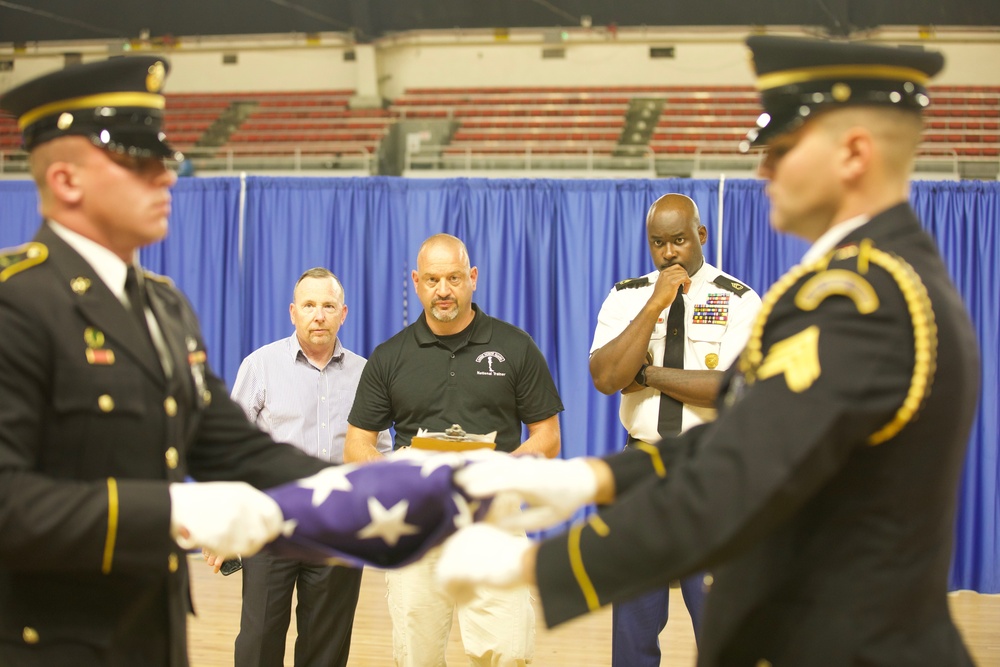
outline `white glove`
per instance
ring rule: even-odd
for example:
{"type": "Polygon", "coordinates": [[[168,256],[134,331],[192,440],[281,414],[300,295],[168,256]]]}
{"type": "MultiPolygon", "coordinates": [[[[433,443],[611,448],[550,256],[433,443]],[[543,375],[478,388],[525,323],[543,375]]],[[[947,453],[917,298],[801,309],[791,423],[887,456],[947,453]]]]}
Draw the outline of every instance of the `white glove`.
{"type": "Polygon", "coordinates": [[[489,518],[498,525],[513,530],[537,530],[568,520],[580,508],[594,501],[597,491],[597,479],[589,464],[582,458],[565,460],[530,457],[505,456],[471,464],[456,472],[455,481],[470,497],[487,498],[506,491],[518,494],[529,506],[524,512],[489,518]]]}
{"type": "Polygon", "coordinates": [[[277,537],[283,525],[283,515],[277,503],[264,493],[243,482],[210,482],[206,483],[173,483],[169,485],[171,501],[171,537],[184,549],[202,548],[211,551],[220,559],[240,554],[247,556],[254,554],[264,545],[277,537]]]}
{"type": "Polygon", "coordinates": [[[436,578],[439,585],[460,604],[471,599],[477,586],[486,586],[507,588],[527,584],[528,576],[523,567],[524,554],[532,546],[532,542],[523,536],[515,536],[489,525],[478,523],[459,530],[444,542],[436,570],[436,578]]]}

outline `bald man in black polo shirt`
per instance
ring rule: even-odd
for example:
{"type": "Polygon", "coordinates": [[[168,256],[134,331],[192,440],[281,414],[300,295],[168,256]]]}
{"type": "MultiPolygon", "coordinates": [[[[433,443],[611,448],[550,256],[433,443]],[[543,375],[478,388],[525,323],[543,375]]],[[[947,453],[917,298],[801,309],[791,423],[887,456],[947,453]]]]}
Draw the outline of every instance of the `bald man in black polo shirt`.
{"type": "MultiPolygon", "coordinates": [[[[544,357],[526,332],[487,315],[472,302],[478,276],[477,267],[471,267],[465,243],[453,236],[441,234],[426,239],[419,252],[412,282],[425,310],[423,317],[375,349],[363,373],[352,410],[345,445],[345,462],[362,462],[381,458],[375,447],[377,433],[393,425],[396,432],[394,448],[408,447],[418,428],[441,431],[456,423],[472,434],[496,431],[496,450],[557,457],[561,445],[557,414],[564,410],[544,357]],[[529,438],[521,443],[522,423],[527,425],[529,438]]],[[[387,573],[388,597],[393,626],[395,664],[408,667],[444,665],[454,604],[437,590],[431,579],[438,552],[434,551],[417,564],[387,573]]],[[[463,643],[472,665],[522,666],[531,660],[534,640],[534,615],[526,587],[510,591],[488,592],[457,608],[463,643]]]]}

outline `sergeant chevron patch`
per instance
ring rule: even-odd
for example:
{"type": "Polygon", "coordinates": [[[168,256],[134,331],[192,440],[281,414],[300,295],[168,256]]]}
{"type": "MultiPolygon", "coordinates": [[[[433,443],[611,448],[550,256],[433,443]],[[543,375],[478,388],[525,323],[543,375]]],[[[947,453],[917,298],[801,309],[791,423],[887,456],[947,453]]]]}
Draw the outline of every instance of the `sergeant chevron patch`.
{"type": "Polygon", "coordinates": [[[784,373],[788,389],[798,394],[808,389],[821,374],[818,352],[819,327],[813,325],[802,331],[772,345],[761,365],[757,370],[757,379],[764,380],[784,373]]]}

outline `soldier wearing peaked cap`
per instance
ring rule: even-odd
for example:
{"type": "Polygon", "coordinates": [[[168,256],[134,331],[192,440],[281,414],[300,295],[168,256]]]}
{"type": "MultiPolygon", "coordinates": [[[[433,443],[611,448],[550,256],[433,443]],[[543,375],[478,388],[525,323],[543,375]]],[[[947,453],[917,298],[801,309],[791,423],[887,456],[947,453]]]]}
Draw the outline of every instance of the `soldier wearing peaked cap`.
{"type": "Polygon", "coordinates": [[[197,318],[184,296],[167,280],[140,270],[136,250],[166,236],[174,174],[165,167],[164,158],[176,156],[161,130],[167,62],[155,57],[127,57],[73,67],[27,82],[0,97],[0,108],[18,118],[45,220],[34,239],[24,247],[0,252],[0,437],[0,665],[49,666],[187,666],[186,615],[190,608],[185,550],[201,545],[222,554],[251,553],[278,534],[283,517],[276,503],[258,490],[314,473],[329,465],[286,445],[279,445],[248,423],[241,409],[229,399],[224,384],[209,368],[197,318]],[[188,475],[202,483],[182,483],[188,475]]]}
{"type": "Polygon", "coordinates": [[[908,180],[922,128],[920,109],[929,103],[925,84],[944,64],[940,54],[860,44],[762,36],[749,38],[765,112],[746,142],[766,150],[760,172],[769,182],[772,226],[812,242],[807,254],[767,292],[746,348],[724,379],[717,420],[648,448],[588,461],[481,463],[458,475],[459,482],[474,496],[509,490],[526,492],[534,505],[560,517],[590,500],[609,504],[598,516],[536,546],[501,538],[490,526],[476,525],[459,532],[445,547],[438,578],[455,591],[480,583],[537,583],[547,623],[554,625],[706,567],[715,575],[703,617],[699,666],[970,665],[970,657],[951,618],[946,597],[959,478],[978,396],[979,360],[972,325],[935,246],[907,203],[908,180]],[[497,562],[510,562],[504,580],[496,576],[497,562]]]}

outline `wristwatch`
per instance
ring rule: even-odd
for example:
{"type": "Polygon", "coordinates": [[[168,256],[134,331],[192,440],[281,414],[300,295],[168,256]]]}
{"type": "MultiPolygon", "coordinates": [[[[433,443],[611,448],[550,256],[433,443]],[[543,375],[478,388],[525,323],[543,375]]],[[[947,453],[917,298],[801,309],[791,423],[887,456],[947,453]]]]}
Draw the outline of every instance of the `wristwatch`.
{"type": "Polygon", "coordinates": [[[646,381],[646,371],[650,364],[644,363],[640,368],[634,379],[636,383],[643,387],[647,386],[646,381]]]}

